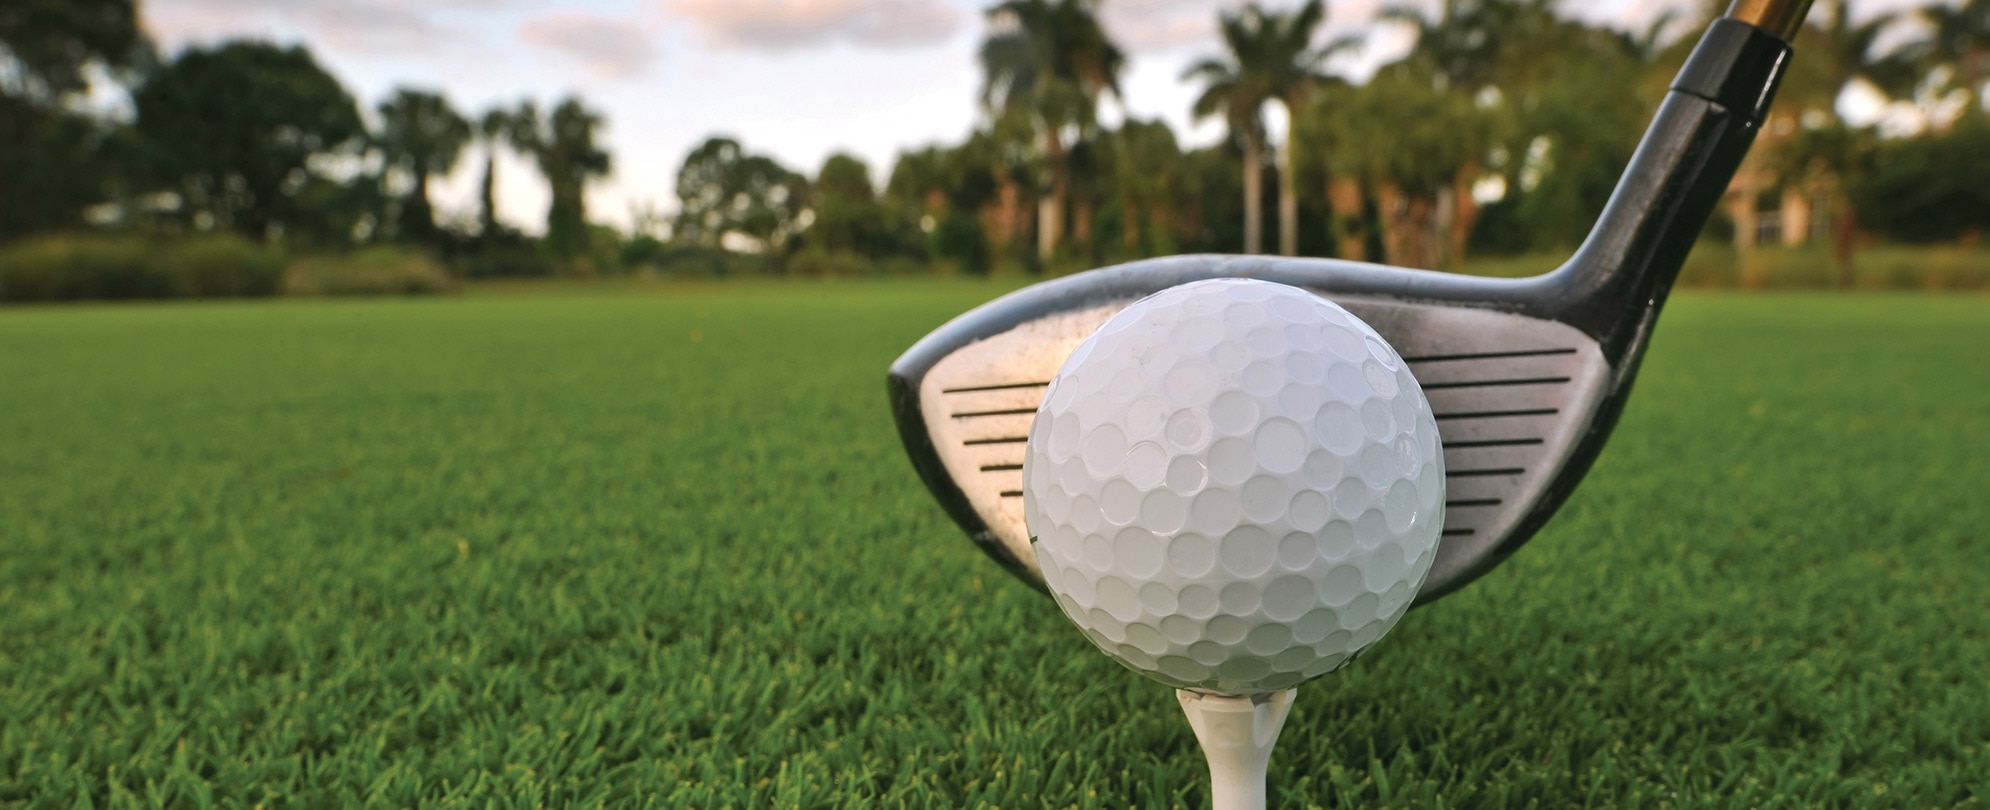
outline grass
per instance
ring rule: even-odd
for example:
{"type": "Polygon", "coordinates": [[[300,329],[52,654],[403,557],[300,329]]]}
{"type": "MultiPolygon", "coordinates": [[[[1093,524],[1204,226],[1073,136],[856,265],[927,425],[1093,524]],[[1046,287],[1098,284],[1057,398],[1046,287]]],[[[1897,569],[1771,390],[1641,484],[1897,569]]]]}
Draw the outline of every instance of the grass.
{"type": "MultiPolygon", "coordinates": [[[[1731,245],[1702,240],[1689,257],[1676,284],[1683,289],[1819,290],[1841,287],[1833,254],[1826,244],[1816,243],[1798,247],[1762,246],[1741,255],[1731,245]]],[[[1990,285],[1990,250],[1979,246],[1949,245],[1877,245],[1861,247],[1853,253],[1848,287],[1860,291],[1978,291],[1990,285]]],[[[1528,276],[1554,269],[1569,255],[1565,253],[1471,259],[1464,270],[1473,274],[1500,277],[1528,276]]]]}
{"type": "MultiPolygon", "coordinates": [[[[470,295],[461,299],[74,307],[0,312],[0,807],[140,806],[1193,807],[1204,804],[1202,763],[1171,694],[1097,655],[1048,603],[979,557],[917,484],[883,408],[882,369],[899,350],[947,317],[1000,291],[985,284],[921,282],[689,288],[620,296],[470,295]]],[[[1613,444],[1566,509],[1532,545],[1480,583],[1414,614],[1361,664],[1304,687],[1272,766],[1273,802],[1290,807],[1980,807],[1990,795],[1990,569],[1987,565],[1990,301],[1979,296],[1689,295],[1674,301],[1613,444]]]]}

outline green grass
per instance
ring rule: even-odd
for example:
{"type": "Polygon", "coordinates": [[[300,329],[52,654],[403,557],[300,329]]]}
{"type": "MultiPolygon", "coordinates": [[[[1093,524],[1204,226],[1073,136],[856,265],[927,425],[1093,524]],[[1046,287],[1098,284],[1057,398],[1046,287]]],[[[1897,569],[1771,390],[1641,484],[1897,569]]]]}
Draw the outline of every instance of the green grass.
{"type": "MultiPolygon", "coordinates": [[[[1835,256],[1827,244],[1815,243],[1797,247],[1762,246],[1743,254],[1726,244],[1703,239],[1689,256],[1679,276],[1676,286],[1687,289],[1817,290],[1847,286],[1858,291],[1978,291],[1990,286],[1990,250],[1976,245],[1887,245],[1863,246],[1854,251],[1847,285],[1839,280],[1835,256]]],[[[1546,272],[1559,266],[1569,255],[1565,253],[1472,258],[1463,270],[1472,274],[1499,277],[1520,277],[1546,272]]]]}
{"type": "MultiPolygon", "coordinates": [[[[467,805],[482,807],[1196,807],[1206,802],[1200,756],[1170,692],[1110,664],[1042,599],[981,558],[929,500],[902,456],[883,404],[882,370],[903,346],[997,287],[929,282],[681,288],[618,296],[513,295],[442,300],[76,307],[0,311],[0,807],[467,805]]],[[[1684,295],[1667,314],[1616,439],[1564,512],[1513,561],[1463,592],[1416,612],[1360,664],[1303,688],[1271,769],[1274,803],[1292,807],[1980,807],[1990,795],[1990,496],[1989,300],[1979,296],[1684,295]]]]}

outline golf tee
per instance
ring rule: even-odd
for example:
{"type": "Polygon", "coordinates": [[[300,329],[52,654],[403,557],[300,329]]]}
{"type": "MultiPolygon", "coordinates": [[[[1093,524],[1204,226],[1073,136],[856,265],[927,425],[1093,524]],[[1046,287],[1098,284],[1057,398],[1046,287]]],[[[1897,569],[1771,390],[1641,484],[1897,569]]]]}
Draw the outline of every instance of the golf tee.
{"type": "Polygon", "coordinates": [[[1178,689],[1177,696],[1200,742],[1209,766],[1213,810],[1262,810],[1266,805],[1266,774],[1271,753],[1290,710],[1295,693],[1292,688],[1259,695],[1232,697],[1178,689]]]}

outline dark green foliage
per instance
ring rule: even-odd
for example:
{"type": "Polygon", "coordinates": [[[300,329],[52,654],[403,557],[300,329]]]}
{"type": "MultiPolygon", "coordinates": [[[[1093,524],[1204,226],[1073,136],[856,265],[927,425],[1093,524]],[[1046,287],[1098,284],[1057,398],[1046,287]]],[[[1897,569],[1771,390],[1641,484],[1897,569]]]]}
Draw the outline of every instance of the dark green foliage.
{"type": "Polygon", "coordinates": [[[1227,143],[1183,152],[1181,173],[1188,203],[1180,213],[1178,248],[1185,253],[1216,252],[1233,252],[1243,244],[1244,209],[1242,173],[1238,169],[1242,155],[1234,143],[1227,143]]]}
{"type": "MultiPolygon", "coordinates": [[[[0,312],[0,692],[0,803],[27,807],[420,805],[738,807],[1206,807],[1204,765],[1172,695],[1098,655],[1048,602],[984,560],[930,499],[905,461],[884,407],[880,371],[899,350],[943,320],[999,291],[986,285],[837,284],[648,296],[0,312]]],[[[1369,658],[1303,688],[1271,766],[1272,801],[1280,807],[1977,807],[1990,792],[1990,617],[1983,540],[1990,381],[1969,369],[1990,337],[1990,313],[1973,297],[1682,297],[1666,316],[1613,445],[1548,530],[1487,579],[1409,617],[1369,658]]]]}
{"type": "Polygon", "coordinates": [[[790,240],[800,229],[800,216],[808,201],[808,180],[769,157],[747,153],[738,141],[724,137],[712,137],[691,151],[678,172],[676,187],[680,208],[673,237],[686,244],[713,247],[722,246],[727,233],[748,238],[764,257],[766,272],[776,272],[790,240]]]}
{"type": "Polygon", "coordinates": [[[450,257],[451,266],[458,275],[469,278],[501,278],[540,277],[554,275],[558,268],[539,248],[535,241],[507,229],[480,235],[473,243],[464,246],[458,255],[450,257]]]}
{"type": "Polygon", "coordinates": [[[669,249],[668,243],[647,233],[637,233],[621,245],[619,259],[623,266],[630,268],[637,268],[656,265],[669,249]]]}
{"type": "Polygon", "coordinates": [[[140,67],[149,57],[150,46],[139,26],[136,0],[11,0],[0,8],[0,61],[9,73],[1,83],[8,96],[41,106],[87,88],[86,67],[96,65],[118,70],[140,67]]]}
{"type": "MultiPolygon", "coordinates": [[[[1518,188],[1521,172],[1514,172],[1516,212],[1530,250],[1571,250],[1585,238],[1616,187],[1651,116],[1650,106],[1636,94],[1621,91],[1635,80],[1639,66],[1599,59],[1548,82],[1526,120],[1531,131],[1546,134],[1544,158],[1548,164],[1540,169],[1538,183],[1531,188],[1518,188]]],[[[1517,144],[1516,155],[1525,155],[1528,144],[1517,144]]]]}
{"type": "Polygon", "coordinates": [[[94,299],[163,298],[177,293],[177,280],[154,260],[153,245],[146,239],[131,237],[113,239],[66,236],[45,236],[15,243],[0,251],[0,300],[15,302],[94,299]]]}
{"type": "Polygon", "coordinates": [[[441,94],[402,87],[377,107],[383,125],[374,140],[382,149],[389,165],[407,174],[413,180],[413,187],[401,200],[399,229],[402,236],[423,243],[431,243],[437,238],[437,229],[428,193],[429,178],[434,175],[445,175],[453,169],[472,136],[470,123],[453,109],[441,94]]]}
{"type": "Polygon", "coordinates": [[[963,271],[972,275],[987,275],[990,270],[990,246],[980,222],[972,214],[952,209],[938,220],[931,237],[934,255],[942,260],[954,262],[963,271]]]}
{"type": "Polygon", "coordinates": [[[197,297],[269,296],[278,292],[287,261],[279,251],[254,244],[234,234],[214,233],[184,237],[173,240],[158,252],[158,261],[182,278],[182,294],[197,297]]]}
{"type": "Polygon", "coordinates": [[[88,116],[61,109],[36,109],[10,96],[0,95],[0,242],[29,234],[81,226],[85,207],[106,201],[115,174],[113,161],[118,158],[114,131],[88,116]]]}
{"type": "Polygon", "coordinates": [[[511,144],[533,158],[550,187],[551,199],[547,214],[545,244],[547,252],[560,261],[571,261],[589,253],[589,236],[585,205],[585,185],[608,174],[612,169],[612,158],[596,141],[606,122],[601,113],[587,108],[580,99],[570,96],[562,100],[542,122],[535,105],[528,101],[507,118],[492,122],[486,126],[509,126],[511,144]]]}
{"type": "Polygon", "coordinates": [[[308,228],[319,211],[299,203],[299,194],[318,179],[307,163],[314,157],[354,145],[365,135],[353,98],[301,47],[283,47],[257,42],[232,42],[211,49],[191,48],[150,77],[132,93],[138,117],[135,127],[145,146],[146,175],[179,196],[178,220],[200,226],[228,227],[256,240],[266,240],[289,228],[308,228]]]}
{"type": "Polygon", "coordinates": [[[0,4],[0,242],[37,232],[76,226],[85,207],[106,200],[110,175],[105,145],[112,128],[65,105],[88,90],[88,69],[94,66],[120,76],[141,68],[150,61],[150,45],[139,28],[134,0],[10,0],[0,4]]]}
{"type": "Polygon", "coordinates": [[[455,284],[440,264],[423,252],[403,247],[375,246],[346,255],[317,257],[297,261],[285,276],[283,290],[286,295],[323,296],[434,294],[450,291],[455,284]]]}
{"type": "Polygon", "coordinates": [[[880,199],[872,187],[869,167],[853,156],[837,152],[826,160],[809,192],[809,204],[813,219],[802,238],[811,249],[830,254],[839,254],[870,263],[892,257],[924,258],[925,235],[918,230],[917,216],[912,208],[895,200],[880,199]]]}
{"type": "Polygon", "coordinates": [[[1907,242],[1930,242],[1955,239],[1964,233],[1990,231],[1990,152],[1990,121],[1981,116],[1964,119],[1953,131],[1944,134],[1882,142],[1864,181],[1852,189],[1861,224],[1887,237],[1907,242]]]}
{"type": "Polygon", "coordinates": [[[252,244],[233,234],[215,233],[168,240],[132,236],[60,235],[32,238],[0,249],[0,301],[16,302],[148,298],[265,296],[277,293],[287,262],[280,252],[252,244]]]}

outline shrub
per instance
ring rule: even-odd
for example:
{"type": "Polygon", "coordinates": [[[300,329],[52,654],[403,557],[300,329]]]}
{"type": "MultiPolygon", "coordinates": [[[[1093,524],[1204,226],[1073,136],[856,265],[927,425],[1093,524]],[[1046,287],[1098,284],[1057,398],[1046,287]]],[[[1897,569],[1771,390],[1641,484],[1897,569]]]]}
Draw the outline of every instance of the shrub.
{"type": "Polygon", "coordinates": [[[296,262],[283,279],[283,291],[290,295],[320,296],[406,294],[427,294],[447,292],[454,288],[453,280],[436,261],[420,251],[396,247],[373,247],[352,254],[314,257],[296,262]]]}
{"type": "Polygon", "coordinates": [[[203,297],[270,296],[278,292],[287,262],[277,251],[257,246],[234,234],[216,233],[189,237],[168,243],[159,258],[178,279],[182,294],[203,297]]]}
{"type": "Polygon", "coordinates": [[[761,273],[765,265],[763,257],[740,254],[717,247],[694,245],[682,245],[669,248],[654,258],[652,265],[659,275],[678,277],[705,277],[722,278],[730,276],[747,276],[761,273]]]}
{"type": "Polygon", "coordinates": [[[235,234],[217,233],[170,240],[131,235],[71,234],[38,237],[0,250],[0,301],[98,300],[189,296],[216,297],[269,295],[275,293],[286,263],[280,252],[255,245],[235,234]]]}
{"type": "Polygon", "coordinates": [[[1674,286],[1682,288],[1733,288],[1739,284],[1737,253],[1730,243],[1715,240],[1703,237],[1695,245],[1682,268],[1674,286]]]}
{"type": "Polygon", "coordinates": [[[1983,159],[1990,151],[1990,124],[1979,117],[1965,116],[1947,133],[1883,141],[1874,158],[1874,166],[1851,189],[1861,224],[1888,240],[1911,243],[1928,243],[1955,240],[1971,232],[1990,229],[1990,162],[1983,159]]]}
{"type": "Polygon", "coordinates": [[[879,263],[845,251],[830,251],[813,247],[797,253],[786,260],[787,274],[805,278],[846,278],[877,274],[879,263]]]}
{"type": "Polygon", "coordinates": [[[19,302],[126,298],[160,298],[180,294],[178,280],[154,260],[155,248],[142,238],[67,234],[40,237],[19,242],[0,251],[0,300],[19,302]]]}
{"type": "Polygon", "coordinates": [[[991,271],[990,248],[981,224],[970,214],[955,211],[936,223],[936,228],[931,237],[933,254],[940,259],[952,262],[963,271],[971,275],[986,276],[991,271]]]}

